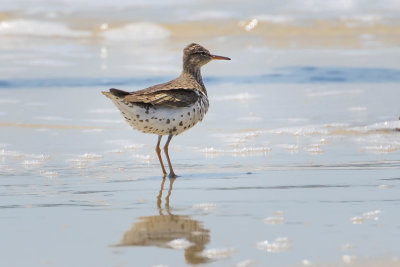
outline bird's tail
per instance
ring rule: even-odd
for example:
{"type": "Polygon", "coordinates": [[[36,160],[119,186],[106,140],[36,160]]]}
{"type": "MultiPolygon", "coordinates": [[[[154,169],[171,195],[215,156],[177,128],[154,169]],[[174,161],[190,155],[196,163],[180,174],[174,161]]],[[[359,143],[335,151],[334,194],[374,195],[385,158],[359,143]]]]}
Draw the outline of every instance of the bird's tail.
{"type": "Polygon", "coordinates": [[[111,99],[113,95],[109,92],[105,91],[100,92],[107,97],[111,99]]]}
{"type": "Polygon", "coordinates": [[[102,91],[102,94],[111,99],[118,98],[122,98],[130,93],[122,90],[111,88],[108,93],[107,91],[102,91]]]}

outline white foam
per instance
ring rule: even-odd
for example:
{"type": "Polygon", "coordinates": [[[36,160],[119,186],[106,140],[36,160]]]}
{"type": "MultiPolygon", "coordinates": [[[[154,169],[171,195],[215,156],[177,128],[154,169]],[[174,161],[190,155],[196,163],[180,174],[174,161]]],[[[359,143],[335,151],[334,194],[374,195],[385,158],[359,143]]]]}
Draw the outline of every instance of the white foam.
{"type": "Polygon", "coordinates": [[[346,264],[351,264],[355,261],[356,257],[357,256],[349,255],[343,255],[342,257],[342,261],[346,264]]]}
{"type": "Polygon", "coordinates": [[[5,21],[0,22],[0,35],[6,35],[29,36],[39,36],[46,37],[50,36],[73,37],[86,37],[91,36],[89,32],[71,29],[65,25],[52,22],[38,21],[36,20],[20,19],[5,21]]]}
{"type": "Polygon", "coordinates": [[[388,121],[376,123],[360,127],[353,127],[349,129],[351,130],[363,132],[374,131],[387,130],[391,130],[400,129],[400,120],[395,120],[397,121],[388,121]]]}
{"type": "Polygon", "coordinates": [[[193,245],[193,243],[192,243],[187,240],[182,238],[183,239],[175,239],[167,243],[168,246],[174,249],[185,249],[193,245]]]}
{"type": "Polygon", "coordinates": [[[217,260],[227,258],[231,256],[237,252],[235,249],[231,248],[218,248],[216,249],[208,249],[202,252],[201,255],[210,259],[217,260]]]}
{"type": "Polygon", "coordinates": [[[22,165],[27,168],[40,166],[41,164],[42,166],[43,162],[38,160],[26,160],[22,162],[22,165]]]}
{"type": "Polygon", "coordinates": [[[1,151],[0,149],[0,156],[7,157],[20,158],[24,156],[23,153],[16,151],[2,149],[1,151]]]}
{"type": "Polygon", "coordinates": [[[389,189],[394,187],[394,185],[390,185],[382,184],[383,185],[379,185],[378,188],[383,189],[389,189]]]}
{"type": "Polygon", "coordinates": [[[25,157],[27,157],[35,159],[42,161],[48,160],[50,159],[50,155],[44,154],[24,154],[25,157]]]}
{"type": "Polygon", "coordinates": [[[154,23],[146,22],[139,22],[137,23],[131,23],[119,28],[115,28],[104,31],[100,35],[107,39],[114,41],[125,41],[123,42],[132,41],[143,42],[150,41],[154,41],[158,40],[167,39],[170,35],[169,31],[163,27],[154,23]]]}
{"type": "Polygon", "coordinates": [[[277,145],[277,146],[285,149],[291,153],[293,153],[291,154],[295,153],[299,152],[299,146],[294,144],[281,144],[277,145]]]}
{"type": "Polygon", "coordinates": [[[379,218],[379,216],[381,212],[380,210],[373,210],[375,211],[371,211],[363,213],[362,216],[367,219],[378,220],[379,218]]]}
{"type": "Polygon", "coordinates": [[[368,151],[381,154],[385,154],[393,152],[398,151],[400,150],[400,145],[396,144],[398,145],[394,144],[394,145],[389,144],[387,145],[382,145],[364,146],[363,149],[364,151],[368,151]]]}
{"type": "Polygon", "coordinates": [[[204,211],[215,210],[217,206],[216,204],[212,203],[199,203],[201,204],[196,204],[191,207],[194,209],[199,210],[199,209],[204,211]]]}
{"type": "Polygon", "coordinates": [[[325,135],[329,133],[329,131],[323,126],[325,125],[311,125],[307,126],[293,127],[280,128],[268,130],[267,129],[266,133],[279,134],[291,134],[296,136],[311,135],[320,134],[325,135]]]}
{"type": "Polygon", "coordinates": [[[66,160],[71,163],[73,168],[82,169],[86,168],[88,164],[88,160],[84,159],[79,159],[80,158],[76,159],[72,159],[66,160]]]}
{"type": "Polygon", "coordinates": [[[98,154],[90,153],[84,153],[86,154],[79,155],[79,158],[87,160],[98,160],[102,158],[103,158],[103,156],[98,154]]]}
{"type": "MultiPolygon", "coordinates": [[[[243,23],[243,26],[246,31],[250,31],[257,27],[258,23],[258,19],[254,18],[249,21],[245,23],[243,23]]],[[[240,22],[239,25],[241,24],[240,22]]]]}
{"type": "Polygon", "coordinates": [[[364,222],[364,218],[360,216],[356,216],[354,217],[353,217],[349,220],[354,224],[362,224],[364,222]]]}
{"type": "Polygon", "coordinates": [[[71,163],[73,168],[83,169],[87,167],[90,161],[95,161],[99,160],[104,157],[103,156],[98,154],[90,153],[84,153],[86,154],[79,155],[75,158],[66,160],[71,163]]]}
{"type": "Polygon", "coordinates": [[[13,173],[17,171],[13,168],[7,165],[0,165],[0,172],[2,172],[13,173]]]}
{"type": "Polygon", "coordinates": [[[263,220],[265,224],[269,224],[273,225],[282,224],[286,221],[285,220],[283,216],[270,216],[272,217],[268,217],[263,220]]]}
{"type": "Polygon", "coordinates": [[[211,148],[206,148],[200,149],[200,153],[201,152],[208,154],[232,154],[236,156],[243,156],[255,154],[266,154],[270,152],[272,148],[266,147],[248,147],[237,149],[217,149],[213,147],[209,147],[211,148]]]}
{"type": "Polygon", "coordinates": [[[350,221],[354,224],[361,224],[365,222],[367,220],[379,220],[379,216],[381,213],[381,211],[379,210],[375,210],[367,212],[364,213],[360,216],[356,216],[351,218],[350,221]]]}
{"type": "Polygon", "coordinates": [[[274,253],[278,253],[287,251],[292,248],[292,243],[294,242],[286,237],[279,237],[274,240],[275,241],[270,242],[267,240],[259,242],[256,244],[256,248],[260,250],[265,250],[268,252],[274,253]]]}
{"type": "Polygon", "coordinates": [[[156,159],[154,155],[148,155],[150,154],[145,155],[141,154],[133,154],[132,157],[136,159],[139,159],[140,161],[148,163],[152,161],[155,161],[156,159]]]}
{"type": "Polygon", "coordinates": [[[322,150],[319,144],[311,144],[313,145],[309,145],[303,149],[311,154],[320,154],[324,153],[324,150],[322,150]]]}

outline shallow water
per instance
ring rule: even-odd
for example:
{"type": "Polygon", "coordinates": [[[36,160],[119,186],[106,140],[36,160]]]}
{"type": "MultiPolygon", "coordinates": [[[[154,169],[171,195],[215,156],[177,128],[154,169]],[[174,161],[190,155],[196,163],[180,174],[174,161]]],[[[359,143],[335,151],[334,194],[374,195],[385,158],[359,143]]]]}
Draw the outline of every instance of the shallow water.
{"type": "Polygon", "coordinates": [[[398,107],[400,74],[398,5],[396,1],[362,5],[357,1],[326,1],[326,5],[304,5],[303,1],[291,1],[285,8],[270,2],[254,1],[245,7],[239,2],[216,1],[212,3],[171,1],[133,4],[120,0],[112,8],[103,0],[95,8],[90,2],[67,1],[59,7],[46,0],[36,5],[15,6],[14,1],[4,1],[0,14],[0,57],[4,63],[0,72],[0,226],[2,230],[0,266],[7,266],[204,266],[324,266],[329,264],[363,266],[399,265],[399,238],[400,124],[398,107]],[[192,41],[201,42],[213,52],[233,58],[231,62],[212,62],[202,69],[210,100],[210,109],[203,122],[171,141],[170,152],[178,178],[163,180],[154,149],[157,137],[132,131],[112,103],[99,92],[110,87],[134,90],[171,79],[180,72],[181,48],[192,41]]]}

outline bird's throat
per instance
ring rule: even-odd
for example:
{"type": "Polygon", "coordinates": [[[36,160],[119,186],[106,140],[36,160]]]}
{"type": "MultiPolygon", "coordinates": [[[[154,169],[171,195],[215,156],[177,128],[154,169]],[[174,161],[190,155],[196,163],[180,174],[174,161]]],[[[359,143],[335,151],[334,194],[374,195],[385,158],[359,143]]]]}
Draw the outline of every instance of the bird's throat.
{"type": "Polygon", "coordinates": [[[183,71],[183,75],[185,75],[192,76],[201,86],[202,90],[205,95],[207,95],[207,92],[203,82],[201,72],[200,67],[186,66],[184,66],[183,71]]]}

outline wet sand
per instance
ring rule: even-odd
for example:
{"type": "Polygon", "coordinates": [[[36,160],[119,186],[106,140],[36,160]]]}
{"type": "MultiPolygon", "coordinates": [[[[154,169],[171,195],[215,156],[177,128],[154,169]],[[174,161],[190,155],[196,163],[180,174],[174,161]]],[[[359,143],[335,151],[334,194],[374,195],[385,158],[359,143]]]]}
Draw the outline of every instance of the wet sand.
{"type": "Polygon", "coordinates": [[[175,138],[171,144],[171,156],[180,177],[175,180],[163,180],[154,151],[156,137],[133,131],[97,88],[70,88],[60,91],[53,88],[10,89],[0,90],[3,111],[8,113],[1,120],[1,161],[2,229],[6,229],[1,247],[6,256],[1,257],[2,265],[13,266],[72,266],[96,265],[105,266],[183,266],[201,263],[214,266],[288,266],[311,262],[321,266],[333,262],[343,262],[343,257],[349,260],[398,255],[398,174],[399,166],[398,120],[384,121],[384,115],[395,113],[397,85],[385,84],[386,104],[370,101],[381,90],[374,90],[375,85],[334,84],[316,85],[236,85],[211,81],[209,85],[211,108],[204,121],[190,131],[175,138]],[[23,109],[17,108],[28,95],[30,100],[23,109]],[[364,108],[351,108],[359,106],[362,101],[364,108]]]}

